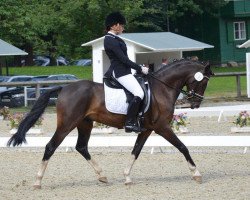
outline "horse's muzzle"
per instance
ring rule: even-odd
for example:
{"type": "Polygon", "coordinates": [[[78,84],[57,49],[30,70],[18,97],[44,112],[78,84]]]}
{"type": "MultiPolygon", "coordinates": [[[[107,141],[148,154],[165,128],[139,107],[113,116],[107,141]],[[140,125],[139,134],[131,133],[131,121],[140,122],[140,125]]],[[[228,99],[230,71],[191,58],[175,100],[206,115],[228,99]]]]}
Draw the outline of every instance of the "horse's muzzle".
{"type": "Polygon", "coordinates": [[[191,109],[196,109],[200,107],[201,101],[192,101],[191,103],[190,101],[191,107],[191,109]]]}

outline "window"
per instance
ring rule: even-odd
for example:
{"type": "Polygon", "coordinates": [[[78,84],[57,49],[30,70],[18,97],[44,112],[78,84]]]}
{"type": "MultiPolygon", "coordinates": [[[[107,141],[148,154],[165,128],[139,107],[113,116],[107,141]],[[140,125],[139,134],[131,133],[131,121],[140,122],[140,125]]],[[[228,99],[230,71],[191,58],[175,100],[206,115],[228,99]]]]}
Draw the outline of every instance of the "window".
{"type": "Polygon", "coordinates": [[[239,22],[234,22],[234,39],[237,40],[245,40],[246,38],[246,33],[245,22],[243,21],[239,22]]]}

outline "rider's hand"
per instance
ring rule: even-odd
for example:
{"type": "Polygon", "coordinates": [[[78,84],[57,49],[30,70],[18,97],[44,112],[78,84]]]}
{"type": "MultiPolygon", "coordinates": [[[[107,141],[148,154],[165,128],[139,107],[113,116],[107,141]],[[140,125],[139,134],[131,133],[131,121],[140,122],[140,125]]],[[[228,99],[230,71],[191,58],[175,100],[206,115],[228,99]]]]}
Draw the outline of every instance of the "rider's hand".
{"type": "Polygon", "coordinates": [[[142,73],[146,75],[148,74],[149,68],[147,67],[141,66],[142,73]]]}

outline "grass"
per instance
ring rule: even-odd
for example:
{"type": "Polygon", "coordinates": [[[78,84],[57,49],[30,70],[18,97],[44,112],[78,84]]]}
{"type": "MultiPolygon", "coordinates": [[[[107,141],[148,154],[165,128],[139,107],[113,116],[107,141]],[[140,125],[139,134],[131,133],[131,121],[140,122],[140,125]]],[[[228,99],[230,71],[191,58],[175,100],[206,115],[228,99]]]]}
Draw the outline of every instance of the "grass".
{"type": "MultiPolygon", "coordinates": [[[[212,77],[209,81],[209,83],[205,93],[205,96],[210,98],[231,97],[235,97],[237,96],[237,92],[236,77],[232,76],[228,77],[212,77]]],[[[227,68],[221,68],[223,67],[217,68],[219,67],[212,68],[212,69],[214,73],[229,72],[244,72],[246,71],[246,67],[244,65],[243,67],[227,68]]],[[[241,92],[242,96],[246,96],[247,94],[246,76],[241,76],[240,80],[241,82],[241,92]]]]}
{"type": "Polygon", "coordinates": [[[85,79],[92,80],[92,67],[90,66],[85,67],[79,66],[53,66],[43,67],[37,66],[34,66],[30,67],[10,67],[9,70],[9,74],[14,75],[30,75],[35,76],[42,75],[61,74],[72,74],[76,76],[77,78],[81,79],[85,79]]]}

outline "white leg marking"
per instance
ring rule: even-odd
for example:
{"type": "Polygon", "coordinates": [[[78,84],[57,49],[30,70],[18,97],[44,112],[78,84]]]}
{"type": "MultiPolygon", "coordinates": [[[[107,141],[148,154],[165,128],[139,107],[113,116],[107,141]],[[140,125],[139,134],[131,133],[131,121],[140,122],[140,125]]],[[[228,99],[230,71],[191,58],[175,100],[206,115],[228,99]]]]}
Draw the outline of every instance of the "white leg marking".
{"type": "Polygon", "coordinates": [[[130,165],[125,168],[124,171],[125,181],[125,185],[129,185],[132,184],[132,181],[130,177],[130,173],[135,162],[135,160],[136,160],[134,155],[131,155],[131,158],[130,165]]]}
{"type": "Polygon", "coordinates": [[[34,188],[39,189],[41,189],[41,182],[43,177],[49,161],[48,160],[46,161],[42,161],[40,168],[37,174],[35,183],[34,184],[34,188]]]}
{"type": "Polygon", "coordinates": [[[201,183],[202,183],[202,176],[195,166],[191,165],[188,161],[188,165],[192,175],[192,177],[196,182],[201,183]]]}
{"type": "Polygon", "coordinates": [[[89,164],[92,166],[95,171],[95,172],[97,175],[99,181],[102,182],[107,183],[108,181],[106,177],[107,176],[104,176],[100,173],[102,173],[102,170],[94,159],[90,159],[92,160],[88,160],[89,164]]]}

